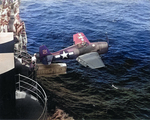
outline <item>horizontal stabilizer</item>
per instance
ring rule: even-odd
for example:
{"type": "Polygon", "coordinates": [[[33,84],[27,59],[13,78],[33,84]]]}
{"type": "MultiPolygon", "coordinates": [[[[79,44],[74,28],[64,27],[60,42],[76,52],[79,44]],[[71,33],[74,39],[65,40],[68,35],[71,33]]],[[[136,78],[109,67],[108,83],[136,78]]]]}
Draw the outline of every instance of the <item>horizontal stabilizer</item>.
{"type": "Polygon", "coordinates": [[[41,62],[46,65],[50,65],[53,59],[53,55],[48,55],[44,57],[43,57],[41,62]]]}
{"type": "Polygon", "coordinates": [[[89,67],[92,69],[98,68],[105,67],[105,66],[102,60],[101,59],[101,58],[97,52],[91,52],[86,54],[85,54],[78,57],[77,58],[76,60],[81,64],[86,67],[88,66],[89,67]]]}

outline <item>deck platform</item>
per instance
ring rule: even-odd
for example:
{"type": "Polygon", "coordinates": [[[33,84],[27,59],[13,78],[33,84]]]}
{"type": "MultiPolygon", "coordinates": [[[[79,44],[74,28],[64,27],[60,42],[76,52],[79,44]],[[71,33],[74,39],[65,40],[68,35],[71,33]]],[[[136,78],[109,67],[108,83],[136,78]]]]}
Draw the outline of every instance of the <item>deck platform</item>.
{"type": "Polygon", "coordinates": [[[50,76],[62,74],[66,74],[67,67],[66,63],[53,63],[50,65],[37,64],[38,69],[37,72],[37,77],[44,76],[50,76]]]}

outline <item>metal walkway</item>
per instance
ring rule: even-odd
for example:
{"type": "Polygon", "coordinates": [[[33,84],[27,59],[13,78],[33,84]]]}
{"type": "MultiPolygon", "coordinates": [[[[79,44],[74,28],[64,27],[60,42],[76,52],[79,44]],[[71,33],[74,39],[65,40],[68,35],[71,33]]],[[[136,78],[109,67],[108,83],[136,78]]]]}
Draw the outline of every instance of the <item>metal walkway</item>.
{"type": "Polygon", "coordinates": [[[16,83],[16,103],[17,101],[16,105],[18,106],[16,106],[18,114],[19,114],[18,119],[32,119],[45,120],[47,117],[47,98],[46,94],[44,90],[36,81],[32,79],[27,77],[20,74],[16,75],[18,81],[16,83]],[[24,113],[25,111],[26,115],[24,113]],[[23,110],[20,110],[21,109],[23,110]]]}

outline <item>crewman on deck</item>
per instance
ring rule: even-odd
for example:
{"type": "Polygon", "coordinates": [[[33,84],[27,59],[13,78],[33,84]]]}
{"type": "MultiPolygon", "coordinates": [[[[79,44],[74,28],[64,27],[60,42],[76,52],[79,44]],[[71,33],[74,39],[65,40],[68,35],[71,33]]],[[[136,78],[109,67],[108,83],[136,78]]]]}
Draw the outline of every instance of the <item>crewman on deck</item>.
{"type": "Polygon", "coordinates": [[[30,66],[31,70],[34,70],[34,68],[36,65],[36,53],[34,53],[34,55],[31,59],[31,65],[30,66]]]}
{"type": "Polygon", "coordinates": [[[36,53],[34,53],[34,55],[31,59],[32,64],[36,65],[36,53]]]}

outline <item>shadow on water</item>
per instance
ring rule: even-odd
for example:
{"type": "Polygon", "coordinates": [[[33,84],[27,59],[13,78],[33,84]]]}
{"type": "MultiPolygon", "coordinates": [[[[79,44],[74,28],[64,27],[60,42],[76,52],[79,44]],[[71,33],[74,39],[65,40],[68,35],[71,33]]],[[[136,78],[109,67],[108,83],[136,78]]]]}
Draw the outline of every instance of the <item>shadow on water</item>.
{"type": "MultiPolygon", "coordinates": [[[[137,85],[133,86],[133,83],[141,80],[140,76],[138,77],[132,77],[132,75],[126,78],[120,76],[119,80],[114,81],[116,88],[112,87],[112,81],[108,82],[93,82],[92,77],[91,77],[93,73],[89,73],[89,76],[88,76],[80,71],[76,71],[69,68],[68,70],[68,74],[54,77],[44,77],[38,78],[39,83],[40,82],[47,92],[48,98],[48,109],[51,114],[53,110],[54,110],[56,106],[64,110],[75,118],[78,119],[84,118],[85,119],[146,119],[150,118],[150,102],[149,104],[150,98],[150,87],[148,87],[150,83],[146,81],[148,84],[141,87],[137,85]],[[129,85],[132,84],[132,86],[129,85]],[[138,87],[140,88],[135,88],[138,87]]],[[[110,74],[114,72],[118,72],[119,75],[119,70],[118,70],[120,65],[116,65],[116,70],[114,66],[109,66],[105,69],[99,69],[95,71],[97,72],[106,71],[110,74]]],[[[131,69],[134,64],[133,60],[127,59],[123,63],[122,67],[126,67],[124,68],[128,70],[125,70],[124,74],[128,74],[126,72],[131,69]]],[[[149,67],[144,68],[144,67],[139,70],[140,73],[144,70],[143,76],[144,74],[145,76],[145,70],[149,69],[147,68],[149,67]]]]}
{"type": "Polygon", "coordinates": [[[150,119],[150,89],[149,85],[150,85],[149,79],[150,79],[149,73],[150,71],[150,67],[148,63],[145,63],[145,66],[141,66],[142,62],[136,58],[132,58],[128,57],[127,53],[119,52],[112,55],[110,53],[106,54],[103,58],[107,66],[104,68],[92,70],[93,69],[83,67],[73,60],[68,62],[67,63],[68,67],[67,74],[53,77],[42,77],[37,79],[45,89],[48,96],[48,109],[51,115],[56,107],[60,108],[64,110],[76,119],[82,119],[80,118],[89,119],[150,119]],[[112,59],[107,59],[109,55],[112,59]],[[113,58],[116,58],[115,62],[113,58]]]}

